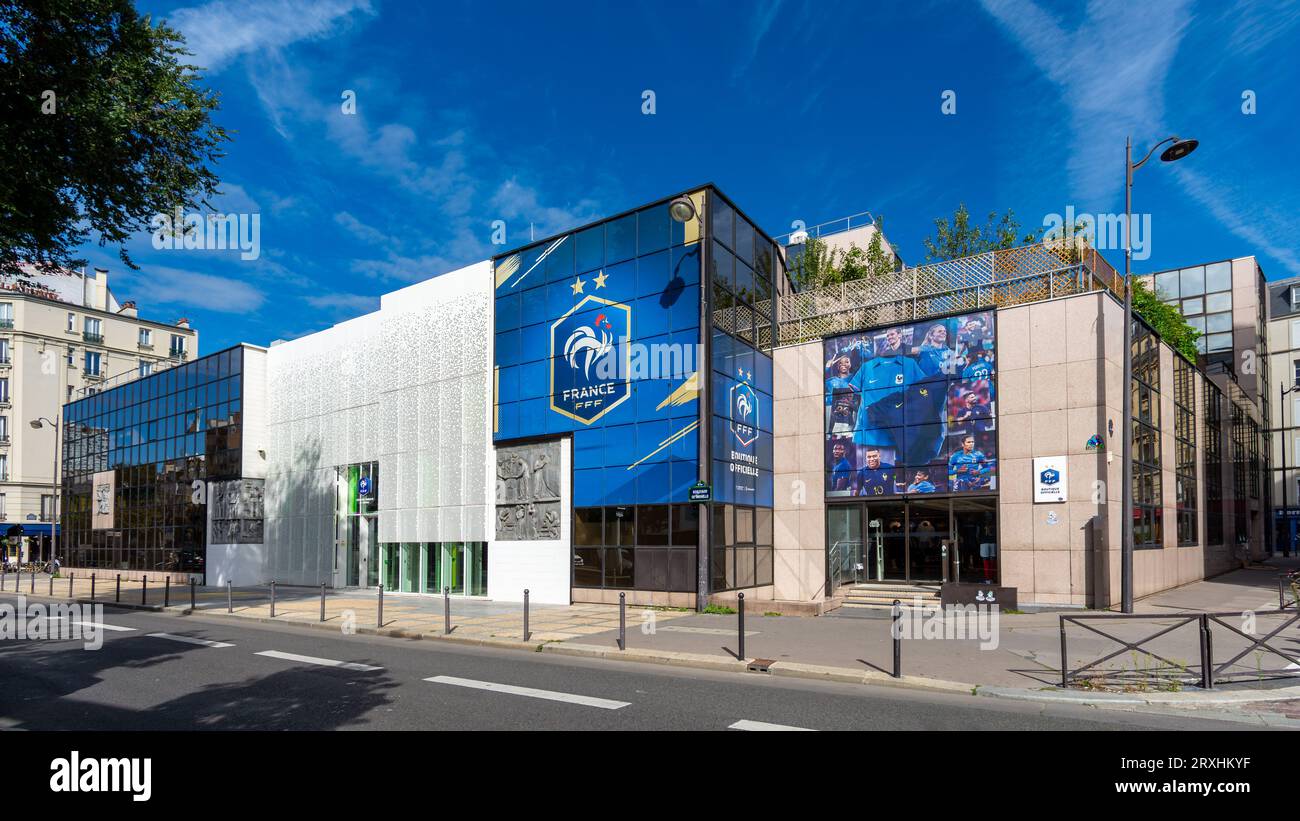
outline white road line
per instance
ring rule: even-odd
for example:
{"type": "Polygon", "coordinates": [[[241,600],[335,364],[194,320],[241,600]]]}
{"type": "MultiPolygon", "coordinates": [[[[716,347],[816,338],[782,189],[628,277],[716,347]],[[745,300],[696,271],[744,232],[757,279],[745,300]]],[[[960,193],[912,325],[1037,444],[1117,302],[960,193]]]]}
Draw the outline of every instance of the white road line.
{"type": "Polygon", "coordinates": [[[295,654],[272,650],[258,652],[256,655],[309,664],[366,672],[382,670],[382,667],[295,654]]]}
{"type": "Polygon", "coordinates": [[[106,623],[98,623],[82,621],[74,621],[73,624],[85,627],[90,626],[96,627],[104,630],[120,632],[134,632],[136,628],[108,624],[106,623]]]}
{"type": "Polygon", "coordinates": [[[625,702],[553,691],[447,676],[436,676],[423,679],[430,682],[469,688],[486,690],[528,697],[576,704],[604,709],[615,710],[631,705],[625,702]]]}
{"type": "Polygon", "coordinates": [[[809,728],[806,728],[748,720],[738,720],[727,728],[729,729],[751,731],[814,731],[809,728]]]}
{"type": "Polygon", "coordinates": [[[147,637],[159,638],[202,646],[217,648],[223,648],[236,646],[234,644],[215,641],[187,636],[164,633],[148,633],[147,637]]]}

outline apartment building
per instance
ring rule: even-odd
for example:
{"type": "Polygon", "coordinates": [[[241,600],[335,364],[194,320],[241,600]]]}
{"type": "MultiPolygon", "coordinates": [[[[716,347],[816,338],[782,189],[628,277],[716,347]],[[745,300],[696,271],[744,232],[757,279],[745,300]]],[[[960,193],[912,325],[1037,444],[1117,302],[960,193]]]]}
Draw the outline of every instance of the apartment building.
{"type": "Polygon", "coordinates": [[[10,554],[20,550],[22,558],[47,559],[53,510],[56,434],[52,424],[60,423],[63,403],[195,357],[198,351],[198,334],[185,319],[169,323],[140,318],[134,301],[119,301],[108,285],[108,270],[97,268],[89,272],[65,270],[47,273],[29,269],[24,277],[0,277],[0,535],[6,535],[10,554]]]}
{"type": "Polygon", "coordinates": [[[1300,535],[1300,440],[1300,376],[1300,276],[1269,283],[1269,316],[1267,332],[1273,385],[1266,387],[1274,425],[1270,432],[1272,465],[1270,488],[1274,510],[1273,549],[1278,552],[1295,553],[1300,535]]]}

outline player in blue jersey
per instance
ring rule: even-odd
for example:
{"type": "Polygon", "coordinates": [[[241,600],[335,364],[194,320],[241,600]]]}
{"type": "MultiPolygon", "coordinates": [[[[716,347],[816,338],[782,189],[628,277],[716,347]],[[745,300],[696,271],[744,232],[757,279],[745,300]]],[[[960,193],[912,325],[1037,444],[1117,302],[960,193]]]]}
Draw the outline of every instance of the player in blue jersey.
{"type": "Polygon", "coordinates": [[[832,445],[832,467],[829,479],[830,486],[828,489],[832,492],[847,492],[851,493],[856,471],[847,456],[847,449],[844,441],[835,441],[832,445]]]}
{"type": "Polygon", "coordinates": [[[904,355],[901,332],[894,327],[885,332],[884,344],[876,351],[876,355],[864,361],[850,383],[861,395],[854,440],[858,445],[897,446],[888,429],[904,426],[903,393],[905,386],[921,379],[922,371],[913,358],[904,355]]]}
{"type": "Polygon", "coordinates": [[[907,486],[907,493],[932,493],[936,492],[936,487],[930,480],[927,470],[916,470],[912,483],[907,486]]]}
{"type": "Polygon", "coordinates": [[[953,370],[950,365],[945,368],[945,363],[949,362],[954,356],[954,352],[948,345],[948,331],[947,326],[941,323],[930,326],[920,346],[915,351],[918,366],[925,378],[932,378],[940,376],[953,370]]]}
{"type": "Polygon", "coordinates": [[[969,360],[961,374],[963,379],[989,379],[993,371],[992,353],[984,350],[977,350],[969,360]]]}
{"type": "Polygon", "coordinates": [[[979,489],[985,485],[985,478],[991,466],[989,461],[983,452],[975,449],[975,438],[970,434],[961,439],[961,450],[952,454],[949,459],[949,479],[951,490],[955,492],[979,489]]]}
{"type": "Polygon", "coordinates": [[[857,472],[857,482],[856,495],[875,496],[890,495],[895,492],[894,475],[894,465],[882,462],[880,450],[876,448],[871,448],[865,452],[865,465],[857,472]]]}

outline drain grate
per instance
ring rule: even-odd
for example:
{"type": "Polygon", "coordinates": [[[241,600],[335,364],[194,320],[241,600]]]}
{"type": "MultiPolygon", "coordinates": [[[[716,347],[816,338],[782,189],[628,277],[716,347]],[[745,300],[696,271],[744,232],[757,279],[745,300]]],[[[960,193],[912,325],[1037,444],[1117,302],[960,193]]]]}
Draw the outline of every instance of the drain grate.
{"type": "Polygon", "coordinates": [[[756,672],[769,672],[770,665],[774,664],[776,660],[770,659],[755,658],[749,662],[746,670],[756,672]]]}

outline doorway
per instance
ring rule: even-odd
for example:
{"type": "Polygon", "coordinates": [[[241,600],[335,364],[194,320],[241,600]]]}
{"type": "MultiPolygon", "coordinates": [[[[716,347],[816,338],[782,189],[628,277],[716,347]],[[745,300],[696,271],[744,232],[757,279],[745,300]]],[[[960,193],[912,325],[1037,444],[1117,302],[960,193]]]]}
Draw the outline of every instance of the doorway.
{"type": "Polygon", "coordinates": [[[931,583],[958,581],[973,583],[998,583],[997,497],[900,499],[886,502],[863,502],[827,505],[827,554],[831,585],[862,582],[931,583]]]}

